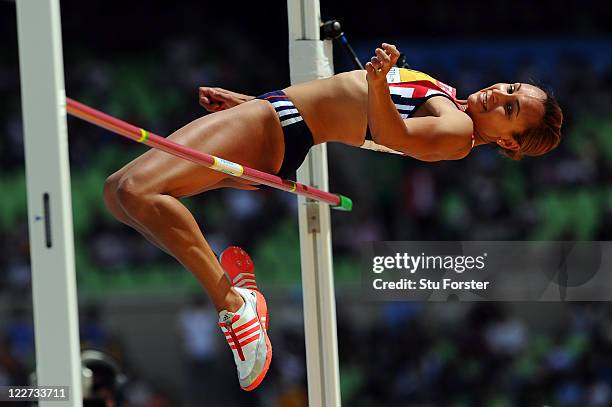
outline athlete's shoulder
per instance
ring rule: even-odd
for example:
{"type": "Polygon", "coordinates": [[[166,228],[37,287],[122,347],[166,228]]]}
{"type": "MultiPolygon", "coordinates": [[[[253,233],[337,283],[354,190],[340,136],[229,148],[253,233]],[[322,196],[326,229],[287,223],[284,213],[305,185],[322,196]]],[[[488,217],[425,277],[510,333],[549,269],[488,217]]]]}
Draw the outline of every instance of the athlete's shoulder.
{"type": "Polygon", "coordinates": [[[443,123],[443,134],[447,137],[443,137],[448,155],[446,159],[454,160],[463,158],[469,154],[473,146],[473,122],[467,114],[458,110],[449,110],[444,116],[440,118],[443,123]]]}
{"type": "Polygon", "coordinates": [[[445,132],[449,135],[464,137],[470,137],[473,133],[473,122],[469,116],[460,110],[450,108],[445,110],[443,114],[439,116],[440,121],[444,124],[445,132]]]}

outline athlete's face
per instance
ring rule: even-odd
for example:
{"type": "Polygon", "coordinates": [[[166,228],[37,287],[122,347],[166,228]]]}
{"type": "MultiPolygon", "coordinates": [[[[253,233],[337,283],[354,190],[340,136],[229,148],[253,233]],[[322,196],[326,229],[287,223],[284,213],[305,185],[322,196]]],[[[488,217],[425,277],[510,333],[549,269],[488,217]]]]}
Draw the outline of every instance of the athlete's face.
{"type": "Polygon", "coordinates": [[[521,133],[529,128],[537,126],[544,114],[543,102],[546,98],[545,92],[535,86],[524,83],[499,83],[472,94],[468,98],[468,112],[472,119],[474,124],[475,133],[484,140],[490,142],[495,142],[504,148],[513,149],[520,148],[511,135],[521,133]]]}

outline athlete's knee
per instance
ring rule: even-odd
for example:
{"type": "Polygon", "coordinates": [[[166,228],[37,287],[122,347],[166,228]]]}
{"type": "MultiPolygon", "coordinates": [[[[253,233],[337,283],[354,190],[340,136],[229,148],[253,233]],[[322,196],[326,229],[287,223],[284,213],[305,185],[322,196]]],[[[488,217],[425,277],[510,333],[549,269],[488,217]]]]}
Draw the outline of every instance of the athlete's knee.
{"type": "Polygon", "coordinates": [[[134,210],[139,203],[139,196],[141,192],[137,182],[130,176],[119,170],[111,175],[105,180],[103,194],[105,204],[111,213],[120,220],[123,217],[130,217],[129,212],[134,210]]]}
{"type": "Polygon", "coordinates": [[[116,201],[127,214],[132,217],[138,217],[147,205],[146,192],[141,184],[133,176],[123,175],[119,180],[115,187],[114,198],[116,201]]]}
{"type": "Polygon", "coordinates": [[[118,186],[120,181],[121,176],[118,171],[107,178],[104,184],[103,195],[104,200],[105,204],[108,209],[114,216],[119,217],[122,211],[117,195],[118,186]]]}

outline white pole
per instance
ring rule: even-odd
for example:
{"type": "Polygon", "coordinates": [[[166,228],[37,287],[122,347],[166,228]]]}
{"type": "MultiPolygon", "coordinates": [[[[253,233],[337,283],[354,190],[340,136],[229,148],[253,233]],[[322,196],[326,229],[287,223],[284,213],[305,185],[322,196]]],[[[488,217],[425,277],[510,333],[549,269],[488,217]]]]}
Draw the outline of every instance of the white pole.
{"type": "MultiPolygon", "coordinates": [[[[315,407],[335,407],[341,405],[337,341],[335,299],[332,261],[330,215],[329,206],[298,196],[299,222],[307,367],[309,405],[315,407]]],[[[319,32],[320,22],[320,9],[318,0],[287,0],[289,27],[290,75],[292,84],[325,77],[333,75],[332,41],[321,41],[319,32]]],[[[297,173],[298,181],[328,191],[327,153],[326,145],[319,145],[312,148],[306,160],[297,173]]]]}
{"type": "Polygon", "coordinates": [[[75,273],[70,181],[62,52],[59,0],[17,0],[18,39],[19,49],[28,203],[28,212],[35,333],[37,382],[39,386],[69,386],[69,401],[41,401],[38,405],[50,407],[82,406],[81,396],[78,314],[75,273]]]}

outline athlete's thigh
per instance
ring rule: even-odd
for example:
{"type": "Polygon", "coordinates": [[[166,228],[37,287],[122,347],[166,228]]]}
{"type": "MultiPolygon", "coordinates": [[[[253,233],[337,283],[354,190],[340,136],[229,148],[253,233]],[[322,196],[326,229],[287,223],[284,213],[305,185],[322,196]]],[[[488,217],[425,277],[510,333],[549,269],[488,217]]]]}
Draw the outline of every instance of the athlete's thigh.
{"type": "MultiPolygon", "coordinates": [[[[280,124],[272,107],[265,101],[257,100],[242,104],[234,108],[208,115],[193,121],[175,132],[168,138],[182,145],[266,172],[276,172],[280,167],[284,150],[280,124]]],[[[127,168],[125,175],[134,180],[142,192],[165,193],[178,197],[193,195],[219,186],[232,185],[233,181],[221,182],[231,176],[207,168],[164,152],[152,149],[136,159],[127,168]]]]}

